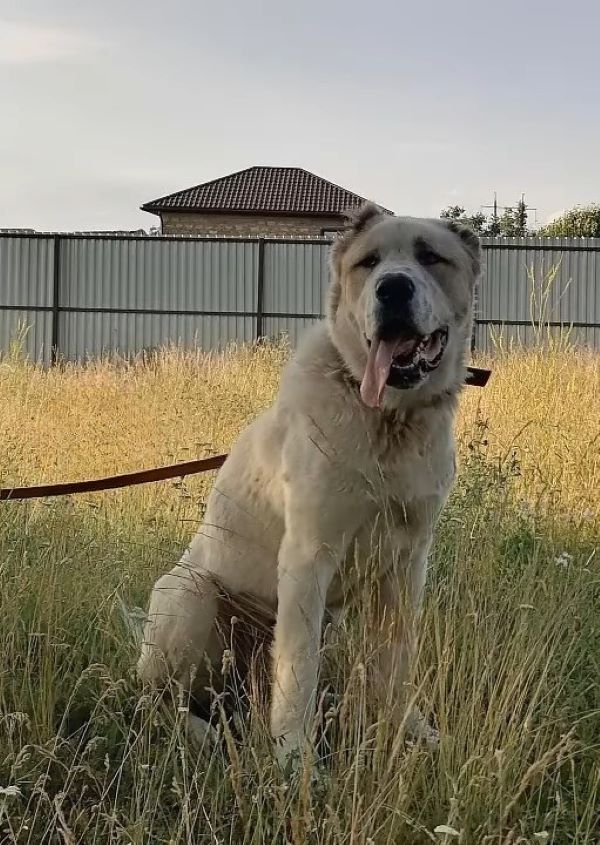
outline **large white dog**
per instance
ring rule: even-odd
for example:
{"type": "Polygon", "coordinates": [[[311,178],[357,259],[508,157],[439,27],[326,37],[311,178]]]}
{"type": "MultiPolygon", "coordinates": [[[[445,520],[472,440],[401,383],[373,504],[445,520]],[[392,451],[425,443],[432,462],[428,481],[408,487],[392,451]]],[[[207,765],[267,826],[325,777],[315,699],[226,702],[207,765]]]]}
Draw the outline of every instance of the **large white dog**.
{"type": "Polygon", "coordinates": [[[173,677],[186,687],[201,688],[203,658],[218,664],[224,647],[215,625],[219,591],[254,597],[276,613],[272,659],[271,731],[284,756],[304,743],[313,721],[324,613],[340,611],[348,579],[356,577],[357,561],[367,561],[377,548],[379,591],[378,612],[392,623],[393,633],[380,657],[379,680],[393,688],[391,719],[401,720],[406,703],[403,693],[412,651],[412,625],[407,617],[419,609],[434,526],[456,474],[453,423],[457,399],[465,378],[465,357],[471,335],[474,288],[480,265],[479,241],[471,231],[453,222],[388,216],[369,204],[359,211],[332,249],[328,317],[308,333],[287,367],[275,403],[243,432],[217,477],[203,525],[179,564],[154,585],[138,668],[142,679],[161,684],[173,677]]]}

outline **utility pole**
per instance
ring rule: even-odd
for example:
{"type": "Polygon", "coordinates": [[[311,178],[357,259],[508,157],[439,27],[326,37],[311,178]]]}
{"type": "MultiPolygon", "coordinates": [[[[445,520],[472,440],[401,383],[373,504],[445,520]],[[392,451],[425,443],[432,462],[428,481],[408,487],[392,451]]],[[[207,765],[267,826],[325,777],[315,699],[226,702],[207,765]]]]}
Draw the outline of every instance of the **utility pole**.
{"type": "MultiPolygon", "coordinates": [[[[490,225],[490,232],[493,236],[500,234],[500,219],[498,214],[499,210],[505,213],[509,208],[512,212],[515,206],[498,206],[497,193],[494,191],[494,200],[492,205],[487,205],[481,206],[482,210],[492,210],[492,221],[490,225]]],[[[537,208],[528,206],[525,202],[525,196],[522,192],[521,198],[516,207],[517,225],[521,234],[525,234],[528,212],[534,211],[534,222],[537,222],[537,208]]]]}
{"type": "Polygon", "coordinates": [[[482,210],[487,210],[492,209],[492,221],[489,228],[491,236],[497,236],[500,232],[498,213],[498,209],[497,194],[494,190],[494,198],[493,205],[481,206],[482,210]]]}

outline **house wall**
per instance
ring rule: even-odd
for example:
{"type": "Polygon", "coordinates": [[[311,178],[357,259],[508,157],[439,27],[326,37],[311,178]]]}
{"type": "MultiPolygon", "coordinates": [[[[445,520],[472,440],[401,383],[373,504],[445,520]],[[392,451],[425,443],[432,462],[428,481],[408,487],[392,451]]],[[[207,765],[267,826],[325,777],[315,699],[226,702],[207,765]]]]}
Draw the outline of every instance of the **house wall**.
{"type": "Polygon", "coordinates": [[[202,235],[232,237],[319,237],[324,229],[331,230],[339,229],[343,223],[339,217],[305,217],[245,215],[162,212],[162,232],[166,235],[202,235]]]}

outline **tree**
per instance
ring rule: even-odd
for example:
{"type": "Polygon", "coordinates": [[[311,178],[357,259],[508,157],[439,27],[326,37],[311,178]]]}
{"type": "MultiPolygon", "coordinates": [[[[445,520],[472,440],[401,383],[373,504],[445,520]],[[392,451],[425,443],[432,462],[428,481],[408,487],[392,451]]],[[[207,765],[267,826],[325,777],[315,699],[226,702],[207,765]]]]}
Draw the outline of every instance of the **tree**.
{"type": "Polygon", "coordinates": [[[538,234],[542,236],[555,237],[600,237],[600,204],[591,204],[586,206],[577,206],[567,211],[548,224],[540,228],[538,234]]]}
{"type": "Polygon", "coordinates": [[[454,206],[449,206],[440,213],[441,218],[445,219],[462,220],[465,216],[465,209],[460,206],[456,205],[454,206]]]}
{"type": "Polygon", "coordinates": [[[468,226],[481,236],[502,237],[524,237],[528,234],[527,225],[527,206],[522,198],[516,207],[508,207],[504,209],[502,216],[497,216],[493,214],[488,217],[481,211],[468,215],[463,207],[456,205],[448,207],[441,212],[441,218],[456,220],[468,226]]]}
{"type": "Polygon", "coordinates": [[[489,219],[486,234],[491,237],[497,237],[501,235],[500,219],[496,214],[492,214],[489,219]]]}
{"type": "Polygon", "coordinates": [[[481,235],[486,234],[486,230],[487,222],[486,215],[482,212],[476,212],[476,213],[467,218],[468,219],[468,223],[475,232],[481,235]]]}
{"type": "Polygon", "coordinates": [[[527,227],[528,217],[527,206],[522,195],[522,199],[518,202],[515,215],[518,234],[520,237],[524,237],[528,234],[527,227]]]}
{"type": "Polygon", "coordinates": [[[486,234],[485,230],[486,222],[486,217],[482,212],[478,212],[472,215],[467,215],[463,207],[457,205],[450,206],[442,211],[440,215],[441,219],[450,219],[458,221],[470,227],[478,234],[486,234]]]}
{"type": "Polygon", "coordinates": [[[500,233],[502,237],[519,237],[519,227],[517,211],[512,207],[505,208],[499,221],[500,233]]]}

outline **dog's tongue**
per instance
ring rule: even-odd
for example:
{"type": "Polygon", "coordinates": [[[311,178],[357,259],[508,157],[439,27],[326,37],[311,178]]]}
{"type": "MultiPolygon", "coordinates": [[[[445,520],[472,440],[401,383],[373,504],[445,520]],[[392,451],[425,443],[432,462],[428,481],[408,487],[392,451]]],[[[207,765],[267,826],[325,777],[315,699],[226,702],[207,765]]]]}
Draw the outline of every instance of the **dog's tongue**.
{"type": "Polygon", "coordinates": [[[372,408],[379,408],[394,357],[400,357],[409,356],[414,349],[415,343],[415,338],[396,339],[387,341],[374,337],[369,350],[366,367],[360,389],[361,398],[366,405],[372,408]]]}

